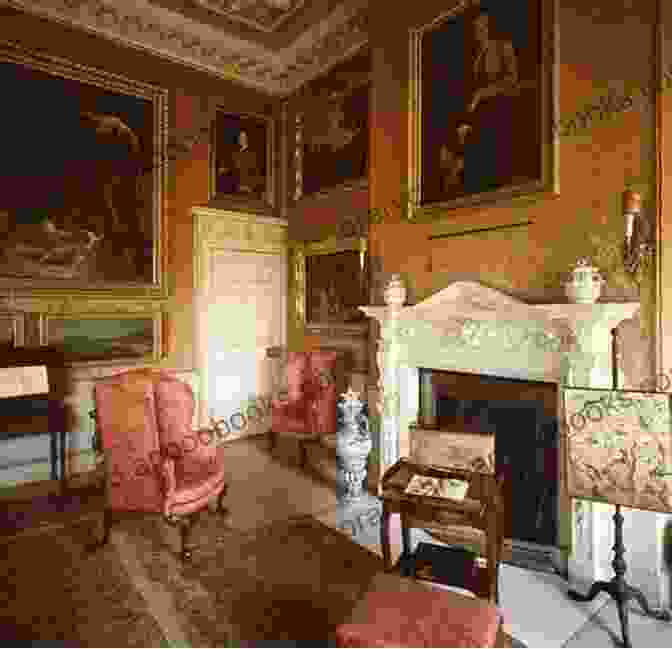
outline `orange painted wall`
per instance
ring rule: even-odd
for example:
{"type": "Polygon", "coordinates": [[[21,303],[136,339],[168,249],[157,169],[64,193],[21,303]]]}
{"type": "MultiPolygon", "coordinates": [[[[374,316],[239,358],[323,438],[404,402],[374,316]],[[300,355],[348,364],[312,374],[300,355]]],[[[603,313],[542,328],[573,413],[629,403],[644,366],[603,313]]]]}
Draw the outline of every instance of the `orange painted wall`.
{"type": "Polygon", "coordinates": [[[336,233],[336,224],[345,217],[359,215],[366,220],[369,206],[369,191],[365,190],[335,192],[326,197],[315,198],[307,196],[289,210],[289,235],[291,239],[311,241],[317,241],[328,237],[336,233]]]}
{"type": "MultiPolygon", "coordinates": [[[[583,135],[562,137],[558,144],[560,195],[543,198],[522,206],[502,204],[444,211],[439,220],[429,224],[404,222],[392,207],[390,220],[371,227],[371,251],[380,256],[384,272],[401,272],[409,285],[411,299],[420,299],[458,279],[474,279],[527,299],[546,300],[563,297],[560,273],[567,270],[586,249],[589,234],[621,236],[624,226],[620,208],[621,194],[629,180],[644,194],[647,209],[655,209],[655,124],[652,104],[595,123],[583,135]],[[535,222],[529,227],[430,241],[429,235],[440,233],[442,227],[459,225],[464,230],[490,222],[518,222],[528,220],[535,222]]],[[[654,0],[631,3],[626,0],[597,0],[588,4],[579,0],[558,0],[559,41],[557,79],[559,118],[566,118],[596,99],[610,87],[626,92],[629,88],[651,84],[654,72],[654,0]]],[[[373,62],[371,208],[390,208],[408,179],[408,29],[426,24],[451,4],[446,2],[401,3],[390,13],[388,2],[373,0],[370,25],[373,62]]],[[[632,289],[611,283],[604,293],[616,299],[632,296],[632,289]]]]}
{"type": "MultiPolygon", "coordinates": [[[[195,205],[207,203],[209,196],[209,143],[203,142],[195,145],[190,158],[176,160],[173,164],[174,174],[174,189],[167,221],[166,236],[167,260],[173,298],[172,307],[172,316],[167,318],[166,337],[166,348],[170,356],[167,362],[190,366],[193,353],[194,320],[193,315],[193,221],[190,209],[195,205]]],[[[193,125],[197,100],[191,96],[177,93],[175,97],[175,131],[188,130],[193,125]]]]}
{"type": "MultiPolygon", "coordinates": [[[[660,167],[658,239],[659,243],[659,259],[656,289],[659,295],[657,319],[657,331],[658,355],[660,359],[659,370],[669,374],[672,367],[672,208],[672,134],[672,93],[661,93],[658,116],[658,132],[660,139],[660,167]]],[[[661,5],[661,30],[660,37],[662,68],[661,75],[672,69],[672,5],[663,1],[661,5]]]]}

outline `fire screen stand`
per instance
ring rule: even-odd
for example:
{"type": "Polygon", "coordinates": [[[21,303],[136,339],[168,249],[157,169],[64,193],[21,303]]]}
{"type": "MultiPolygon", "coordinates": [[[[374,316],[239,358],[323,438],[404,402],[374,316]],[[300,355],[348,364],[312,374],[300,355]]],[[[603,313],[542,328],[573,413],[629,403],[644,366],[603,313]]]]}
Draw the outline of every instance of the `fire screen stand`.
{"type": "Polygon", "coordinates": [[[631,647],[629,632],[628,603],[631,599],[635,599],[647,615],[663,621],[672,621],[672,615],[666,610],[655,610],[650,607],[646,598],[641,590],[628,584],[624,577],[627,565],[623,557],[625,550],[623,543],[623,518],[620,505],[615,505],[616,510],[613,517],[615,534],[613,547],[614,557],[612,564],[615,575],[610,581],[595,581],[586,596],[572,590],[568,591],[568,596],[575,601],[584,602],[592,601],[599,593],[606,592],[616,601],[621,627],[624,647],[631,647]]]}
{"type": "MultiPolygon", "coordinates": [[[[582,602],[592,601],[599,593],[604,592],[608,593],[616,603],[620,621],[624,647],[631,647],[628,613],[628,604],[631,599],[636,600],[645,613],[650,616],[662,621],[672,621],[672,616],[668,610],[655,610],[650,607],[646,598],[641,590],[628,584],[624,577],[627,565],[623,557],[625,550],[623,542],[623,518],[620,504],[616,504],[613,518],[614,524],[614,543],[613,547],[614,557],[612,564],[615,575],[610,581],[595,581],[591,586],[587,595],[583,595],[573,590],[569,590],[567,594],[572,600],[582,602]]],[[[612,329],[612,382],[613,390],[617,389],[618,380],[617,355],[617,329],[612,329]]]]}

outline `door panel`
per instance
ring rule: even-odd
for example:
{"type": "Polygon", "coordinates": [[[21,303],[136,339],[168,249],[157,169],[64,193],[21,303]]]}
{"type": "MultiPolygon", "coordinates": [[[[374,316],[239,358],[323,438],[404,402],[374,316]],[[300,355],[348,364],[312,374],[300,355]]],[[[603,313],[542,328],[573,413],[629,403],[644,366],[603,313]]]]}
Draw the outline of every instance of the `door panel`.
{"type": "Polygon", "coordinates": [[[259,416],[263,407],[257,403],[257,409],[249,407],[259,398],[269,394],[271,389],[271,364],[266,358],[266,347],[285,344],[286,310],[286,258],[282,255],[245,252],[221,251],[212,255],[210,261],[210,288],[207,295],[207,350],[208,414],[218,419],[225,418],[229,423],[230,439],[265,432],[268,426],[267,418],[259,416]]]}

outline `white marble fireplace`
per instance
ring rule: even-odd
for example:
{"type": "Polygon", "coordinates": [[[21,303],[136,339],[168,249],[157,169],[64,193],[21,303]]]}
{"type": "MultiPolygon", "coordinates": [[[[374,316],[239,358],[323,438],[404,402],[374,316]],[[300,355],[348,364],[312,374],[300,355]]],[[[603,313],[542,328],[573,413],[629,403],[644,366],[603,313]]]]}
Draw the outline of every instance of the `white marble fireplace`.
{"type": "MultiPolygon", "coordinates": [[[[404,306],[406,295],[402,282],[395,275],[385,291],[386,307],[368,306],[360,309],[380,323],[377,359],[379,374],[377,393],[369,398],[380,416],[379,435],[380,464],[379,475],[400,457],[410,455],[409,426],[418,416],[420,386],[418,368],[440,369],[518,379],[547,381],[569,386],[610,388],[612,384],[611,330],[637,312],[639,303],[553,304],[527,304],[498,291],[473,282],[456,282],[415,306],[404,306]]],[[[569,501],[564,494],[563,434],[560,438],[559,530],[558,547],[562,549],[570,582],[578,588],[586,588],[594,579],[611,579],[611,548],[613,544],[612,507],[580,500],[569,501]]],[[[652,513],[624,510],[624,535],[629,582],[643,589],[652,605],[661,605],[668,597],[660,560],[660,540],[663,517],[652,513]]],[[[623,375],[619,367],[619,385],[623,385],[623,375]]]]}

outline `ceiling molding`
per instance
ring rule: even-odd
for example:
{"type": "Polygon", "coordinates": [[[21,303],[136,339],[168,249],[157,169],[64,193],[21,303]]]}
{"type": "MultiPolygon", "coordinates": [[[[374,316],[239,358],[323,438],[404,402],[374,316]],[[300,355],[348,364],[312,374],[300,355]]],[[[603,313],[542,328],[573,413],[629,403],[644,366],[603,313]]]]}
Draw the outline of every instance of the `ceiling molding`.
{"type": "Polygon", "coordinates": [[[8,4],[24,11],[91,32],[131,47],[148,50],[157,55],[263,91],[273,95],[285,96],[292,93],[307,81],[315,77],[356,51],[368,41],[368,2],[362,1],[338,5],[325,19],[308,28],[290,45],[279,52],[274,52],[251,40],[244,40],[207,24],[189,19],[181,14],[142,0],[54,0],[1,0],[1,4],[8,4]]]}
{"type": "Polygon", "coordinates": [[[262,31],[269,33],[275,31],[293,15],[305,4],[304,0],[266,0],[266,2],[258,2],[254,0],[194,0],[195,3],[209,10],[262,31]]]}

